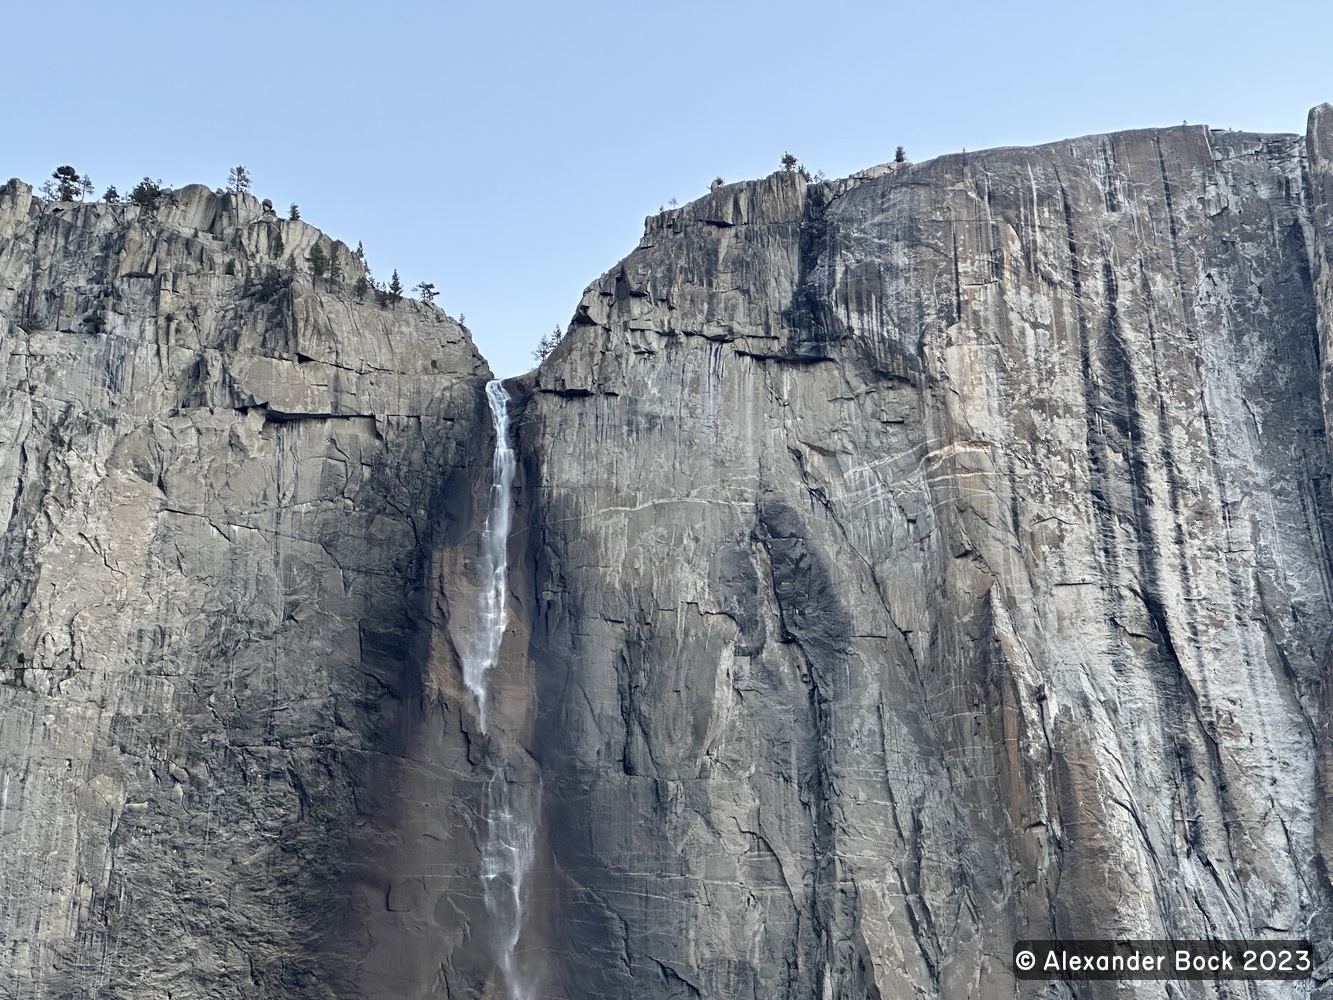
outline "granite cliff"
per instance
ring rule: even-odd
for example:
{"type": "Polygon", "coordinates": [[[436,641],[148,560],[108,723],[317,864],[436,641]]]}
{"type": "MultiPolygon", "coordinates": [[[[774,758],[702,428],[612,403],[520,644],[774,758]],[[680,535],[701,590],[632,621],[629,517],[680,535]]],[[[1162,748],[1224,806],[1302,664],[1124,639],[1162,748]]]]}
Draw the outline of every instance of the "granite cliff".
{"type": "MultiPolygon", "coordinates": [[[[322,234],[264,212],[256,199],[193,186],[173,193],[152,215],[133,205],[46,204],[14,180],[0,191],[0,566],[0,928],[0,997],[400,996],[396,982],[435,981],[452,954],[438,927],[462,928],[481,907],[474,885],[476,796],[459,787],[471,774],[459,728],[438,722],[462,696],[447,626],[449,589],[465,576],[442,555],[470,530],[474,500],[488,489],[490,424],[481,394],[488,372],[465,332],[435,308],[407,301],[385,311],[296,268],[322,234]],[[443,901],[439,918],[416,907],[463,865],[470,891],[443,901]]],[[[349,284],[361,266],[340,246],[349,284]]]]}
{"type": "Polygon", "coordinates": [[[243,197],[186,187],[157,209],[44,203],[17,181],[0,191],[0,997],[310,997],[829,998],[1069,996],[1333,997],[1330,777],[1330,462],[1325,431],[1333,412],[1333,107],[1319,107],[1303,137],[1173,127],[959,155],[814,183],[795,171],[734,185],[648,220],[640,246],[586,291],[564,340],[536,372],[508,383],[517,465],[509,556],[508,632],[489,680],[485,728],[464,682],[495,448],[483,362],[458,324],[420,302],[379,309],[296,266],[323,235],[243,197]],[[1019,937],[1307,937],[1323,948],[1313,984],[1015,984],[1009,954],[1019,937]],[[532,827],[515,973],[497,974],[496,911],[481,878],[500,800],[532,827]]]}
{"type": "MultiPolygon", "coordinates": [[[[649,219],[641,246],[586,292],[564,344],[525,384],[520,440],[535,688],[532,746],[543,768],[555,993],[583,997],[1012,997],[1011,948],[1017,938],[1309,936],[1333,960],[1329,849],[1330,466],[1326,440],[1333,275],[1333,107],[1320,107],[1305,138],[1174,127],[940,158],[819,184],[791,172],[721,188],[693,204],[649,219]]],[[[1206,995],[1291,997],[1305,986],[1236,983],[1206,995]]],[[[1158,983],[1138,985],[1146,997],[1189,993],[1158,983]]],[[[1077,995],[1122,995],[1106,982],[1077,995]]]]}

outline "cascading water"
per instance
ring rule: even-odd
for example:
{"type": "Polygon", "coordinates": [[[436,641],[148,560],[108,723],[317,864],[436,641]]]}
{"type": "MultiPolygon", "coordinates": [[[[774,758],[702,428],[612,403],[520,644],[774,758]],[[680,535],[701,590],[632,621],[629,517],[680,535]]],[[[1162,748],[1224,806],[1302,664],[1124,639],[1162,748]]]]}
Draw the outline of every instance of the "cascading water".
{"type": "MultiPolygon", "coordinates": [[[[517,960],[517,945],[523,929],[523,883],[534,857],[536,820],[540,793],[537,781],[515,782],[502,762],[495,766],[486,788],[486,834],[481,846],[483,900],[494,923],[497,958],[508,1000],[530,1000],[534,993],[517,960]]],[[[508,394],[499,380],[488,382],[486,389],[496,437],[490,507],[483,531],[479,568],[480,586],[476,620],[462,651],[464,680],[475,699],[481,733],[487,733],[487,674],[497,663],[507,621],[506,600],[508,567],[507,546],[511,523],[511,489],[517,463],[509,443],[508,394]]]]}
{"type": "Polygon", "coordinates": [[[508,440],[508,394],[499,379],[487,383],[486,390],[496,435],[490,507],[482,535],[478,619],[467,649],[463,651],[464,681],[476,700],[481,731],[486,732],[487,674],[496,665],[507,620],[505,597],[507,586],[507,545],[511,522],[511,491],[515,470],[515,457],[508,440]]]}
{"type": "Polygon", "coordinates": [[[517,945],[523,929],[523,882],[534,858],[537,793],[528,786],[511,782],[504,771],[493,774],[487,788],[487,837],[482,850],[484,900],[489,914],[495,922],[500,966],[509,1000],[531,1000],[533,992],[517,961],[517,945]]]}

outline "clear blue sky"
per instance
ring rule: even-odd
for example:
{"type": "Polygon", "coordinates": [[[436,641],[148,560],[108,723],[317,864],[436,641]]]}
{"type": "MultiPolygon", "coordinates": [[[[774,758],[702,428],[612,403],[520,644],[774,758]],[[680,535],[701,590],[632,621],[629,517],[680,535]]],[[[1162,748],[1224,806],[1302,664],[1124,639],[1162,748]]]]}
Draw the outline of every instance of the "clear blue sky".
{"type": "Polygon", "coordinates": [[[496,373],[507,376],[531,368],[530,350],[542,333],[568,321],[584,287],[636,245],[645,215],[703,194],[714,175],[734,180],[767,174],[786,150],[832,177],[887,160],[901,143],[915,161],[959,149],[1044,142],[1087,133],[1188,122],[1248,130],[1302,132],[1308,107],[1333,98],[1333,72],[1324,50],[1333,32],[1333,4],[1318,2],[967,2],[582,2],[199,2],[146,4],[75,0],[57,5],[8,3],[2,17],[6,59],[0,174],[39,183],[64,162],[124,191],[146,173],[175,187],[196,181],[221,187],[231,164],[248,166],[257,196],[300,205],[304,219],[352,245],[362,240],[378,277],[397,267],[406,285],[433,280],[450,315],[462,314],[496,373]]]}

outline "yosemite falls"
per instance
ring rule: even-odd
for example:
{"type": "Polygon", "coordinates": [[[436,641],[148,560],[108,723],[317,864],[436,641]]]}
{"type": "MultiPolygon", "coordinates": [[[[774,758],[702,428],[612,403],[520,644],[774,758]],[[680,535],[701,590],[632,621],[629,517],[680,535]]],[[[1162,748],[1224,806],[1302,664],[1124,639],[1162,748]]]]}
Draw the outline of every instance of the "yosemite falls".
{"type": "Polygon", "coordinates": [[[475,700],[479,727],[483,735],[487,730],[487,673],[496,666],[507,621],[506,598],[508,575],[508,544],[511,521],[511,491],[515,470],[515,457],[509,442],[508,394],[499,380],[491,380],[485,388],[495,435],[491,503],[482,533],[478,577],[479,600],[475,624],[463,632],[462,655],[464,680],[475,700]]]}
{"type": "MultiPolygon", "coordinates": [[[[498,737],[486,743],[495,770],[487,782],[482,847],[482,887],[486,908],[494,922],[491,937],[508,1000],[529,1000],[533,995],[528,973],[516,953],[523,929],[524,903],[524,876],[533,861],[540,787],[516,782],[505,762],[504,738],[498,737]]],[[[487,675],[497,664],[507,622],[508,553],[515,457],[509,441],[508,394],[499,380],[492,380],[485,386],[495,434],[491,504],[481,538],[479,611],[471,645],[463,657],[463,675],[477,706],[477,719],[481,734],[487,734],[487,675]]]]}
{"type": "Polygon", "coordinates": [[[1333,107],[1322,105],[1299,136],[1171,126],[879,165],[837,180],[788,171],[727,185],[647,218],[639,244],[576,298],[565,336],[534,371],[500,384],[463,327],[428,301],[359,301],[360,259],[302,219],[281,219],[252,196],[191,185],[164,194],[153,212],[132,204],[48,202],[14,179],[0,195],[0,999],[383,1000],[841,1000],[1165,997],[1164,983],[1050,985],[1014,979],[1013,942],[1027,938],[1309,938],[1321,959],[1310,982],[1208,984],[1210,998],[1333,1000],[1333,486],[1333,107]],[[338,279],[306,267],[315,247],[345,263],[338,279]]]}

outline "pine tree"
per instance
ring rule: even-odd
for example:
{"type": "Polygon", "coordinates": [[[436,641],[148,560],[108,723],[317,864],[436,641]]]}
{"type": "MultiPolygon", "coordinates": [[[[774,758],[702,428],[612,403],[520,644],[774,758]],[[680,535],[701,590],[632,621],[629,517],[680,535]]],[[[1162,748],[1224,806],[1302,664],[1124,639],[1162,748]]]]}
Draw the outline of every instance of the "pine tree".
{"type": "Polygon", "coordinates": [[[369,285],[366,278],[363,276],[357,279],[354,286],[354,293],[355,297],[358,302],[363,302],[369,290],[369,285]]]}
{"type": "Polygon", "coordinates": [[[129,196],[131,202],[150,214],[155,212],[159,201],[165,192],[160,180],[154,181],[145,176],[132,190],[129,196]]]}
{"type": "Polygon", "coordinates": [[[238,194],[250,192],[251,178],[246,167],[238,165],[230,170],[227,183],[227,190],[238,194]]]}
{"type": "Polygon", "coordinates": [[[258,289],[255,294],[257,299],[262,302],[268,302],[281,292],[282,285],[281,279],[276,269],[267,268],[258,289]]]}
{"type": "Polygon", "coordinates": [[[88,187],[91,191],[91,181],[81,176],[75,168],[69,165],[58,166],[52,173],[52,177],[42,186],[42,194],[46,199],[72,202],[77,198],[82,199],[85,190],[83,181],[87,180],[88,187]]]}
{"type": "Polygon", "coordinates": [[[416,288],[422,301],[429,304],[433,303],[438,293],[433,283],[422,281],[416,288]]]}
{"type": "Polygon", "coordinates": [[[396,268],[393,272],[391,281],[388,287],[389,298],[392,303],[396,304],[401,301],[403,288],[396,268]]]}
{"type": "Polygon", "coordinates": [[[301,218],[298,204],[293,202],[290,206],[289,213],[289,220],[293,221],[297,221],[301,218]]]}
{"type": "Polygon", "coordinates": [[[312,248],[307,258],[311,266],[312,272],[315,278],[321,278],[327,273],[329,264],[328,257],[324,251],[320,243],[317,241],[312,248]]]}
{"type": "Polygon", "coordinates": [[[551,333],[543,335],[532,353],[533,357],[539,364],[545,360],[563,338],[564,333],[560,326],[556,325],[551,333]]]}
{"type": "Polygon", "coordinates": [[[797,158],[789,152],[785,152],[780,162],[784,171],[788,172],[792,172],[796,170],[798,163],[797,158]]]}
{"type": "Polygon", "coordinates": [[[906,158],[904,146],[899,145],[896,149],[894,159],[894,163],[906,163],[906,158]]]}
{"type": "Polygon", "coordinates": [[[118,204],[121,200],[119,193],[114,185],[110,185],[102,195],[102,200],[110,204],[118,204]]]}
{"type": "Polygon", "coordinates": [[[276,231],[272,233],[271,244],[271,255],[275,258],[280,258],[284,248],[284,242],[280,231],[276,231]]]}
{"type": "Polygon", "coordinates": [[[341,282],[343,278],[343,273],[338,244],[335,242],[331,246],[328,262],[328,281],[330,290],[335,282],[341,282]]]}

